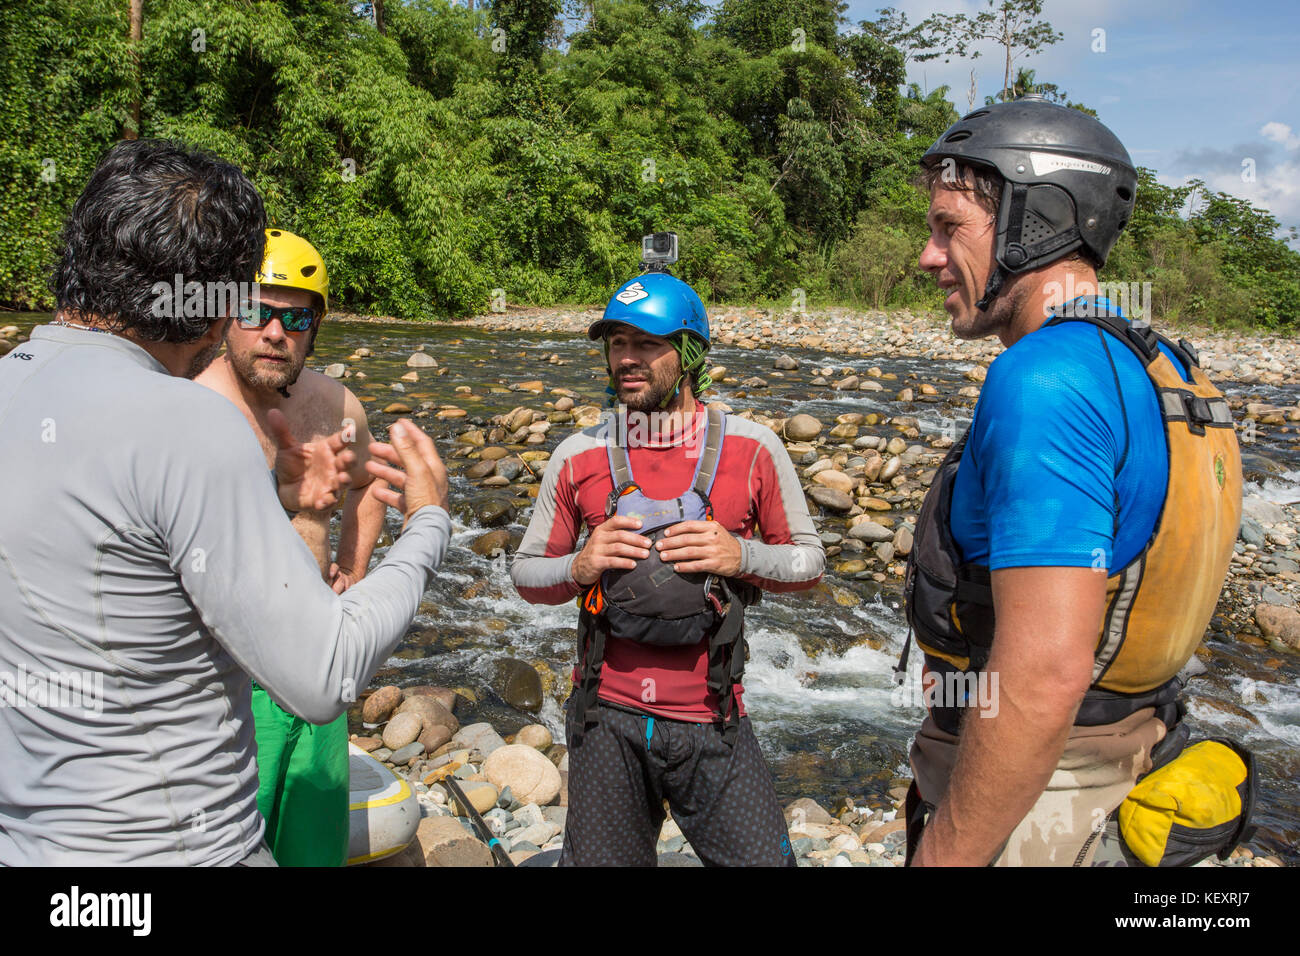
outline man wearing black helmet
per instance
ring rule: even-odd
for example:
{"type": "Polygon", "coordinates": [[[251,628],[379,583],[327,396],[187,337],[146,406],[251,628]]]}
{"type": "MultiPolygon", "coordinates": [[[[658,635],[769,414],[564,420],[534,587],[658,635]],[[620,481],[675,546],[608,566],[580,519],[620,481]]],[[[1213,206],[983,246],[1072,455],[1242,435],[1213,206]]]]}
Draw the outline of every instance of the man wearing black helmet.
{"type": "Polygon", "coordinates": [[[1132,213],[1137,175],[1119,139],[1091,116],[1034,97],[975,110],[944,133],[921,160],[930,197],[930,237],[919,262],[949,294],[944,304],[959,338],[997,335],[1007,348],[991,365],[970,427],[945,458],[922,508],[907,577],[907,616],[924,657],[923,682],[929,713],[912,747],[913,784],[907,800],[909,860],[919,865],[1089,865],[1111,815],[1141,775],[1183,750],[1179,673],[1200,641],[1222,585],[1240,514],[1240,463],[1226,403],[1197,367],[1191,346],[1170,343],[1096,294],[1098,270],[1132,213]]]}

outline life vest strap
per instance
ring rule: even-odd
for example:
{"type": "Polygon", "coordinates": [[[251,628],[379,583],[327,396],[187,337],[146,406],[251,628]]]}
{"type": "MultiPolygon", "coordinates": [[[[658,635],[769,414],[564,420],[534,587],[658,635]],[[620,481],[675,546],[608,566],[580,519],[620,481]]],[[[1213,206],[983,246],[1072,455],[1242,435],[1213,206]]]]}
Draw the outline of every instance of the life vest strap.
{"type": "MultiPolygon", "coordinates": [[[[702,445],[690,487],[707,500],[716,477],[725,433],[726,412],[716,408],[707,408],[702,445]]],[[[608,427],[606,445],[613,485],[616,492],[635,482],[626,444],[626,428],[621,415],[613,415],[608,427]]]]}
{"type": "MultiPolygon", "coordinates": [[[[579,681],[575,691],[574,736],[575,742],[581,740],[586,728],[588,711],[595,708],[598,698],[601,673],[603,665],[608,628],[602,615],[594,614],[588,610],[584,600],[579,616],[577,645],[580,656],[579,681]]],[[[592,589],[599,590],[599,581],[592,589]]]]}
{"type": "Polygon", "coordinates": [[[1138,358],[1144,368],[1160,355],[1159,345],[1161,338],[1150,325],[1143,323],[1130,323],[1119,314],[1092,298],[1082,298],[1063,304],[1046,323],[1044,327],[1075,321],[1087,322],[1108,331],[1127,346],[1138,358]]]}
{"type": "Polygon", "coordinates": [[[707,501],[716,476],[721,454],[722,445],[725,435],[725,412],[715,408],[708,408],[706,431],[703,448],[691,488],[707,501]]]}
{"type": "MultiPolygon", "coordinates": [[[[739,708],[735,705],[734,687],[742,677],[745,660],[743,633],[744,607],[759,600],[762,592],[746,582],[709,575],[705,591],[719,619],[707,637],[709,661],[707,688],[717,695],[724,727],[723,740],[734,744],[739,728],[739,708]],[[720,602],[712,592],[715,587],[723,594],[720,602]]],[[[587,715],[597,704],[604,654],[611,627],[602,577],[581,597],[578,632],[581,661],[575,711],[575,739],[581,739],[587,723],[587,715]]],[[[713,518],[709,494],[717,474],[725,432],[726,413],[720,409],[707,408],[702,446],[690,487],[684,495],[694,492],[704,503],[707,517],[713,518]]],[[[616,415],[607,432],[606,446],[614,487],[606,502],[606,517],[615,514],[620,497],[642,489],[636,484],[625,444],[626,435],[616,415]]],[[[676,499],[679,511],[684,515],[680,498],[676,499]]]]}
{"type": "Polygon", "coordinates": [[[1222,397],[1204,398],[1184,389],[1157,387],[1159,397],[1165,421],[1186,421],[1189,430],[1196,434],[1203,434],[1206,427],[1233,427],[1233,419],[1226,399],[1222,397]]]}

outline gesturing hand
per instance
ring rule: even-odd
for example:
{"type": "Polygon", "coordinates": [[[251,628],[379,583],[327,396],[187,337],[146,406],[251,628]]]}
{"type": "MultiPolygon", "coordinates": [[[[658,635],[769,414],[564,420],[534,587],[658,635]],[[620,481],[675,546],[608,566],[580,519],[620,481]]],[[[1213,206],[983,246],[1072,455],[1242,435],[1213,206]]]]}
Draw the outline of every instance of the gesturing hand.
{"type": "Polygon", "coordinates": [[[372,492],[375,498],[402,511],[408,521],[422,506],[433,505],[448,509],[448,475],[432,439],[408,419],[399,419],[389,429],[390,443],[372,442],[369,447],[372,458],[365,463],[366,470],[392,487],[375,487],[372,492]]]}
{"type": "Polygon", "coordinates": [[[267,423],[276,446],[275,469],[281,505],[289,512],[326,510],[337,504],[350,480],[349,471],[355,462],[355,453],[346,449],[343,430],[321,441],[299,444],[294,440],[287,419],[279,409],[271,409],[267,416],[267,423]]]}
{"type": "Polygon", "coordinates": [[[336,563],[331,563],[328,575],[329,584],[336,594],[340,594],[359,581],[361,576],[351,569],[342,568],[336,563]]]}
{"type": "Polygon", "coordinates": [[[666,529],[664,536],[656,545],[664,562],[672,564],[678,573],[709,572],[728,577],[736,576],[740,572],[742,552],[739,540],[716,521],[694,520],[680,522],[666,529]]]}
{"type": "Polygon", "coordinates": [[[609,518],[593,530],[586,544],[576,557],[571,567],[571,573],[575,582],[585,587],[594,583],[606,569],[631,569],[636,566],[635,559],[648,557],[651,540],[632,532],[643,524],[639,519],[617,515],[609,518]]]}

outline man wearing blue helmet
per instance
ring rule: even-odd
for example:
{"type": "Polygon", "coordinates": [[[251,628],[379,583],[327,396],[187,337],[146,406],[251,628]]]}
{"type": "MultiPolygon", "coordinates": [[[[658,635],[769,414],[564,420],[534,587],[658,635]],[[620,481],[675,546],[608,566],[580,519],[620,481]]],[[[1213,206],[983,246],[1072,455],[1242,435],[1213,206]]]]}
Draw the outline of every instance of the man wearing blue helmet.
{"type": "Polygon", "coordinates": [[[671,382],[656,382],[651,390],[640,389],[642,382],[635,376],[623,375],[626,395],[619,395],[612,365],[607,395],[616,397],[631,410],[647,412],[666,408],[679,394],[682,381],[690,376],[693,394],[698,394],[711,385],[712,381],[704,367],[710,343],[707,315],[703,303],[693,289],[676,278],[663,273],[649,273],[624,284],[610,301],[601,320],[589,327],[589,339],[604,339],[606,361],[609,366],[609,335],[614,327],[621,324],[666,341],[676,350],[679,362],[678,373],[671,382]]]}
{"type": "Polygon", "coordinates": [[[825,558],[790,459],[772,430],[706,407],[695,397],[711,383],[704,366],[710,335],[704,305],[689,286],[668,274],[650,272],[620,286],[588,335],[604,340],[610,395],[619,410],[562,442],[548,464],[532,519],[512,565],[512,579],[524,600],[552,605],[579,598],[579,655],[574,692],[566,705],[570,771],[563,865],[654,865],[666,799],[680,828],[702,860],[709,865],[794,865],[782,812],[743,704],[743,609],[765,590],[790,591],[813,586],[821,576],[825,558]],[[583,547],[576,548],[584,526],[589,533],[583,547]]]}

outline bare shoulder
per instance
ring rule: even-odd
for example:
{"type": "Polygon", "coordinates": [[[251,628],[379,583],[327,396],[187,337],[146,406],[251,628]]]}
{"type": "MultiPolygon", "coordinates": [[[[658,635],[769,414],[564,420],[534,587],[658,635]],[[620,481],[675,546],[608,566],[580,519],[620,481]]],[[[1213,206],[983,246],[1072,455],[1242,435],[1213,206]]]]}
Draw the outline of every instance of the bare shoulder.
{"type": "Polygon", "coordinates": [[[355,394],[341,382],[309,369],[304,369],[299,378],[298,387],[304,389],[304,397],[311,402],[343,410],[343,414],[360,424],[365,418],[365,408],[355,394]]]}
{"type": "Polygon", "coordinates": [[[289,419],[294,434],[299,440],[308,441],[324,437],[346,428],[347,408],[347,398],[355,399],[342,384],[310,369],[304,369],[295,383],[289,387],[290,399],[281,407],[289,419]]]}
{"type": "Polygon", "coordinates": [[[314,400],[331,400],[339,401],[344,394],[351,395],[350,391],[340,382],[312,369],[304,368],[300,374],[298,380],[292,388],[295,393],[300,389],[304,397],[314,400]]]}
{"type": "Polygon", "coordinates": [[[210,363],[193,381],[224,396],[228,399],[242,405],[234,376],[226,357],[224,353],[210,363]]]}
{"type": "Polygon", "coordinates": [[[360,428],[366,421],[366,414],[364,406],[350,389],[338,382],[331,382],[341,388],[343,393],[345,414],[354,419],[360,428]]]}

